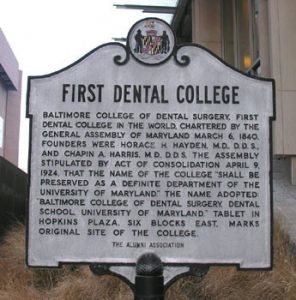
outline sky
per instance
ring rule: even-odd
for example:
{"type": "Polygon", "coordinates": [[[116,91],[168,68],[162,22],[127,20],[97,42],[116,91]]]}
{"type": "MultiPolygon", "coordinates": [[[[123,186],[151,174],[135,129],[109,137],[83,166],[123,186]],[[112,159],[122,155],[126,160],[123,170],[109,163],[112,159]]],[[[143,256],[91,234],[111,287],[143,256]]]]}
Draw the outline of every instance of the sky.
{"type": "Polygon", "coordinates": [[[134,23],[140,19],[148,17],[156,17],[164,19],[169,23],[171,15],[163,15],[145,14],[135,10],[126,10],[114,8],[113,4],[170,5],[174,6],[177,0],[60,0],[0,0],[0,26],[19,63],[19,67],[23,72],[22,102],[21,121],[20,144],[19,167],[25,171],[27,170],[27,164],[29,137],[29,123],[25,116],[26,104],[27,76],[32,75],[44,75],[66,67],[96,47],[105,43],[114,42],[113,38],[119,38],[126,37],[129,30],[134,23]]]}

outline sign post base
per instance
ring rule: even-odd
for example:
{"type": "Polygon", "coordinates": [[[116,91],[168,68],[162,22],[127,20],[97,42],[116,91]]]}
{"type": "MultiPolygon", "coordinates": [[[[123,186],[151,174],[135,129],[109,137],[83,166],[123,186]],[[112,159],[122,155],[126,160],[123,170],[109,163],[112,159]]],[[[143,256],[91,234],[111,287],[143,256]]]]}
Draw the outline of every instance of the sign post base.
{"type": "Polygon", "coordinates": [[[160,258],[154,253],[147,252],[138,258],[134,272],[134,280],[130,278],[130,281],[124,273],[120,274],[108,266],[100,264],[91,264],[90,269],[92,273],[98,276],[109,275],[118,277],[131,287],[134,293],[134,300],[164,300],[164,296],[167,289],[178,279],[185,276],[195,276],[201,279],[206,275],[209,269],[209,265],[196,265],[192,266],[186,271],[181,268],[177,268],[179,271],[174,270],[175,275],[172,276],[164,275],[165,271],[174,267],[164,267],[160,258]]]}
{"type": "Polygon", "coordinates": [[[136,267],[135,290],[135,300],[164,300],[164,286],[163,267],[162,263],[160,259],[156,254],[152,253],[146,253],[139,257],[136,267]]]}

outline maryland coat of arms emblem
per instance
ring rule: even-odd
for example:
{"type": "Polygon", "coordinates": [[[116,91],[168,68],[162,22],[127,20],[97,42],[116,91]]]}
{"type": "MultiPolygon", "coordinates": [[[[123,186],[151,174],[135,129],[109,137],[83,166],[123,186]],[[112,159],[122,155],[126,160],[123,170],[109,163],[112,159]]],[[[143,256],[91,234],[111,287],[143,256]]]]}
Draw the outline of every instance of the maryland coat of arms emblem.
{"type": "Polygon", "coordinates": [[[169,25],[162,20],[149,18],[140,21],[134,25],[129,33],[128,40],[128,45],[130,49],[131,54],[139,61],[150,65],[155,64],[159,64],[167,60],[172,54],[175,42],[175,38],[173,33],[169,25]]]}

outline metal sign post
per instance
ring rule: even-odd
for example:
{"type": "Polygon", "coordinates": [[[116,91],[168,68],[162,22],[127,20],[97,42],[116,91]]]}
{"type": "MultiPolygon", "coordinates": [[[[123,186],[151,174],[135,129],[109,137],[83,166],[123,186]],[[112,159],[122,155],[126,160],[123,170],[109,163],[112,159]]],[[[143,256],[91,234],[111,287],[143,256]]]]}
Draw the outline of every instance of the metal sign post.
{"type": "Polygon", "coordinates": [[[146,300],[150,299],[157,300],[164,300],[164,286],[163,267],[162,263],[160,259],[156,254],[152,253],[144,253],[138,260],[136,266],[135,291],[135,300],[146,300]]]}
{"type": "Polygon", "coordinates": [[[27,115],[30,119],[30,157],[29,162],[30,188],[28,206],[27,264],[32,267],[57,267],[64,263],[76,263],[91,264],[93,272],[103,274],[107,272],[124,277],[136,290],[136,297],[144,297],[152,288],[157,298],[163,293],[162,278],[166,287],[181,274],[195,273],[199,266],[205,266],[201,273],[212,264],[235,265],[243,269],[268,269],[272,268],[271,241],[272,226],[271,173],[271,122],[274,116],[274,80],[253,78],[230,67],[209,51],[196,44],[175,45],[175,36],[169,25],[159,19],[149,18],[137,22],[129,32],[126,46],[116,43],[101,45],[68,67],[45,76],[30,76],[28,82],[27,115]],[[159,261],[157,272],[145,268],[159,261]]]}
{"type": "MultiPolygon", "coordinates": [[[[109,275],[121,278],[134,291],[134,300],[160,300],[164,299],[165,291],[178,279],[185,276],[194,276],[202,278],[206,275],[209,269],[208,265],[198,265],[192,266],[187,270],[185,271],[180,268],[176,268],[178,269],[175,275],[165,276],[171,279],[166,282],[163,274],[165,269],[159,257],[153,253],[144,253],[137,261],[136,268],[129,268],[135,270],[135,275],[134,282],[131,277],[130,280],[126,279],[129,277],[126,272],[119,274],[118,270],[110,271],[110,268],[105,265],[91,264],[90,269],[92,273],[98,276],[109,275]]],[[[124,268],[128,270],[128,267],[124,268]]]]}

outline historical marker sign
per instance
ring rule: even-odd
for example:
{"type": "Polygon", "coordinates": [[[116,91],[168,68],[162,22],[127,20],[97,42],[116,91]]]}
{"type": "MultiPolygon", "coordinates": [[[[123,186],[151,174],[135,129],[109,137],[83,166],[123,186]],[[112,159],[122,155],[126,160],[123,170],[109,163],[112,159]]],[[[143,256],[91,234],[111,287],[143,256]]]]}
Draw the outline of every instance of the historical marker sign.
{"type": "Polygon", "coordinates": [[[129,34],[127,47],[117,43],[102,45],[68,67],[49,75],[29,77],[28,102],[28,115],[31,121],[30,184],[28,233],[28,265],[33,266],[57,266],[63,262],[79,263],[134,264],[139,256],[146,252],[155,252],[165,264],[236,264],[243,268],[271,268],[271,262],[271,120],[274,114],[273,101],[273,81],[251,78],[233,69],[206,50],[196,45],[176,47],[174,37],[168,25],[157,19],[145,19],[134,25],[129,34]]]}

